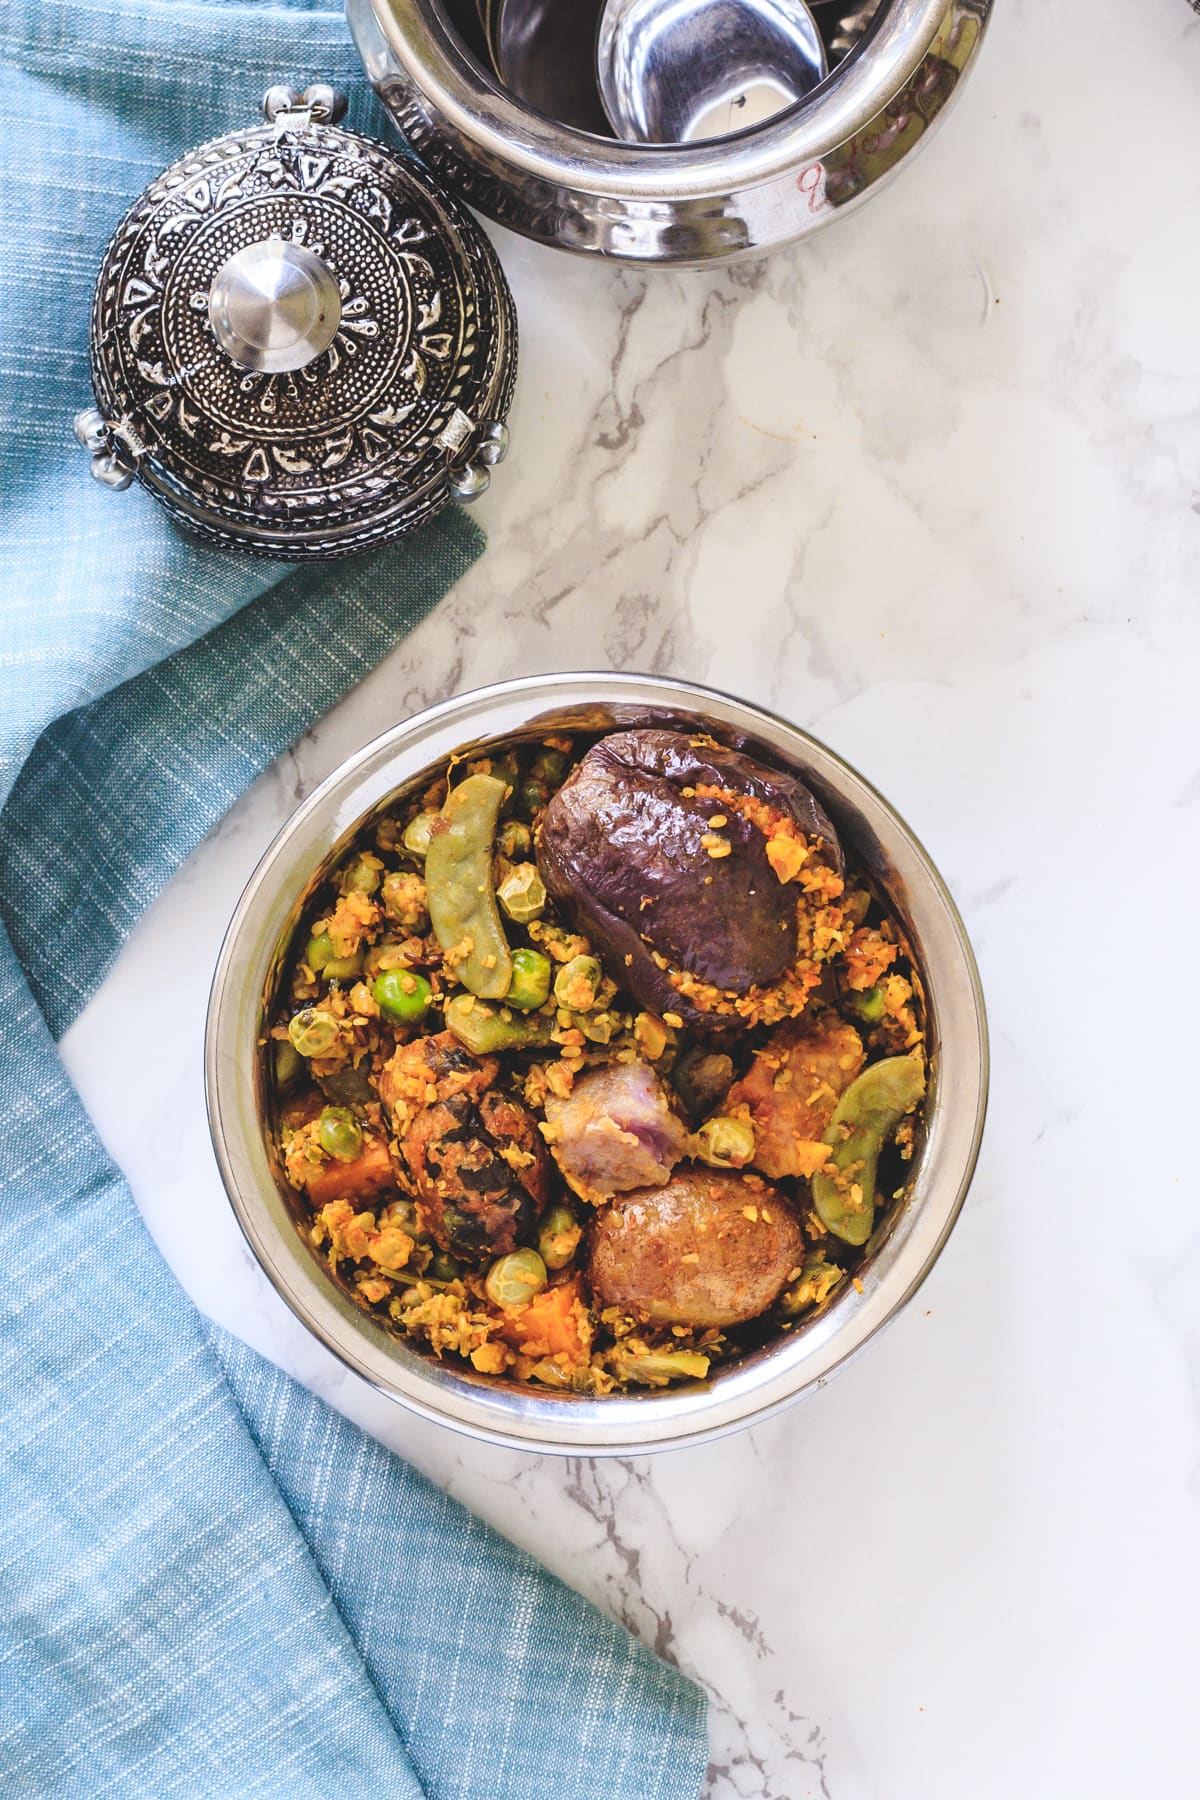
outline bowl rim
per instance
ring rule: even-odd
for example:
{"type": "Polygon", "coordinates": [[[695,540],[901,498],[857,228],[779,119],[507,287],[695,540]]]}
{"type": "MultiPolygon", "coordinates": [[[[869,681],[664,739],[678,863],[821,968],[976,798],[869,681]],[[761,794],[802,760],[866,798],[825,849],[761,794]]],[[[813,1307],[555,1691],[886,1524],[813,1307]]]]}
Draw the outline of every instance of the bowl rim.
{"type": "Polygon", "coordinates": [[[601,137],[546,117],[510,93],[464,42],[441,0],[345,0],[351,29],[372,81],[378,81],[371,50],[373,34],[385,44],[432,116],[446,122],[463,142],[474,143],[526,176],[566,191],[643,203],[701,200],[726,188],[734,177],[739,190],[768,184],[822,159],[881,114],[921,69],[940,31],[951,18],[974,18],[983,31],[994,0],[887,0],[868,29],[869,40],[845,58],[801,102],[770,119],[725,137],[681,144],[633,143],[601,137]]]}
{"type": "Polygon", "coordinates": [[[936,1261],[961,1211],[977,1162],[987,1108],[989,1056],[985,1005],[975,960],[961,917],[931,858],[895,809],[849,764],[812,736],[773,713],[701,684],[632,673],[565,671],[492,684],[443,700],[388,729],[340,763],[282,825],[258,862],[235,908],[218,957],[209,1001],[204,1056],[208,1116],[216,1159],[231,1206],[256,1259],[290,1310],[347,1367],[409,1410],[483,1441],[518,1449],[567,1455],[632,1455],[705,1442],[770,1418],[820,1386],[855,1357],[912,1298],[936,1261]],[[850,1287],[803,1328],[692,1387],[601,1398],[536,1393],[435,1363],[393,1339],[340,1292],[301,1237],[267,1159],[259,1106],[261,997],[292,932],[316,869],[387,796],[466,743],[527,731],[547,714],[615,708],[691,712],[796,767],[836,815],[854,814],[850,834],[870,835],[858,852],[904,891],[901,907],[921,965],[934,1047],[925,1141],[909,1190],[881,1246],[862,1271],[862,1292],[850,1287]]]}

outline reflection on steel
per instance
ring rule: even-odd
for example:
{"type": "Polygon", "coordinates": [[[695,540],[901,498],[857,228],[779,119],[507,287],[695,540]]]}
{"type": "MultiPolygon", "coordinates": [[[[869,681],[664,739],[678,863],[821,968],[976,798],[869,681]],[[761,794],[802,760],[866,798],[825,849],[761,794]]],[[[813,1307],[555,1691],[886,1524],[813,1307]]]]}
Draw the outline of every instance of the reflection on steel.
{"type": "Polygon", "coordinates": [[[626,141],[653,144],[689,143],[740,133],[775,116],[800,101],[818,85],[827,72],[825,49],[816,22],[804,0],[689,0],[606,0],[596,47],[601,98],[617,136],[626,141]]]}
{"type": "MultiPolygon", "coordinates": [[[[451,22],[442,0],[346,0],[349,22],[369,76],[404,135],[448,185],[503,224],[556,247],[642,264],[686,265],[758,254],[806,235],[849,206],[859,204],[902,164],[951,101],[979,48],[993,0],[884,0],[852,50],[797,107],[740,135],[696,144],[657,146],[623,144],[564,126],[521,103],[473,56],[451,22]]],[[[836,15],[848,20],[859,11],[851,6],[836,15]]]]}

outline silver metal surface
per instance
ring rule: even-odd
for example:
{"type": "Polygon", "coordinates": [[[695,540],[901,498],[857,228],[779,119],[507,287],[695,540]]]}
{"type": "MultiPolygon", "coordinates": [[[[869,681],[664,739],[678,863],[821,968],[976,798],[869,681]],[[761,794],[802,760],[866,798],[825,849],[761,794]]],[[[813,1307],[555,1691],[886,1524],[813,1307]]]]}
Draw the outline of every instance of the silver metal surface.
{"type": "Polygon", "coordinates": [[[115,437],[109,423],[97,408],[87,408],[76,414],[73,423],[75,438],[91,456],[91,473],[96,480],[115,491],[121,491],[132,485],[136,472],[136,459],[115,437]]]}
{"type": "Polygon", "coordinates": [[[624,145],[558,124],[515,99],[468,52],[440,0],[346,0],[351,28],[371,81],[409,141],[455,191],[506,225],[555,247],[642,264],[692,265],[761,253],[802,237],[868,197],[907,160],[948,107],[978,50],[993,0],[885,0],[865,35],[819,88],[796,108],[734,138],[680,146],[624,145]]]}
{"type": "Polygon", "coordinates": [[[821,26],[830,66],[834,66],[854,49],[860,38],[873,21],[884,0],[847,0],[810,0],[811,9],[821,26]]]}
{"type": "Polygon", "coordinates": [[[347,98],[327,83],[313,83],[301,93],[284,84],[273,84],[265,93],[262,103],[263,117],[270,123],[275,123],[283,114],[307,111],[309,117],[319,123],[337,123],[347,111],[347,98]]]}
{"type": "Polygon", "coordinates": [[[819,30],[804,0],[606,0],[595,47],[600,94],[609,121],[620,140],[649,144],[689,143],[730,135],[764,123],[808,95],[827,74],[825,50],[819,30]]]}
{"type": "Polygon", "coordinates": [[[504,85],[520,100],[541,114],[580,131],[606,135],[609,129],[596,80],[596,41],[601,12],[601,0],[492,0],[485,21],[492,61],[504,85]]]}
{"type": "Polygon", "coordinates": [[[546,675],[462,695],[409,719],[347,760],[294,814],[266,853],[238,905],[221,951],[210,1000],[205,1058],[210,1123],[222,1177],[247,1239],[270,1279],[297,1316],[341,1359],[374,1386],[423,1415],[480,1438],[524,1448],[564,1453],[631,1454],[702,1440],[763,1419],[821,1384],[871,1339],[913,1295],[936,1259],[956,1219],[973,1173],[984,1121],[987,1085],[986,1021],[976,968],[961,920],[931,861],[907,826],[868,783],[824,746],[784,721],[715,691],[649,676],[598,674],[546,675]],[[862,1292],[848,1286],[826,1310],[780,1341],[686,1389],[598,1399],[538,1392],[454,1369],[392,1338],[337,1289],[303,1237],[301,1202],[274,1169],[267,1133],[271,1107],[259,1047],[263,1023],[308,899],[366,819],[460,749],[556,730],[596,730],[647,720],[693,724],[796,770],[821,798],[857,859],[884,885],[909,938],[925,986],[932,1065],[925,1132],[908,1187],[880,1247],[861,1269],[862,1292]]]}
{"type": "Polygon", "coordinates": [[[341,323],[341,296],[329,266],[304,245],[273,239],[247,245],[233,253],[214,276],[208,299],[209,320],[218,344],[240,367],[277,373],[302,370],[330,347],[341,323]]]}
{"type": "Polygon", "coordinates": [[[487,237],[415,161],[332,124],[345,102],[325,83],[300,93],[278,85],[265,96],[266,124],[201,145],[163,173],[137,201],[108,246],[97,283],[92,320],[92,373],[96,402],[81,430],[96,478],[118,489],[137,477],[183,523],[213,540],[293,561],[341,556],[376,546],[421,525],[463,490],[485,487],[516,377],[516,324],[511,297],[487,237]]]}
{"type": "Polygon", "coordinates": [[[74,418],[73,427],[76,438],[83,448],[94,454],[101,452],[106,448],[109,440],[109,427],[102,414],[96,408],[87,408],[77,413],[74,418]]]}

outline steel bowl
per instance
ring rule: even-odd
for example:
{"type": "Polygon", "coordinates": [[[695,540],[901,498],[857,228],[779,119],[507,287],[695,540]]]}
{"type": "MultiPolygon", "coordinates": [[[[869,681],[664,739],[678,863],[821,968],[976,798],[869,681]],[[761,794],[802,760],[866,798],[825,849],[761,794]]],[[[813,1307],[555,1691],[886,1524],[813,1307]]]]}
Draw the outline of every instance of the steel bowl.
{"type": "Polygon", "coordinates": [[[961,919],[936,869],[907,825],[865,780],[823,745],[780,718],[715,691],[654,677],[598,673],[546,675],[477,690],[430,708],[378,738],[341,765],[292,816],[264,855],[235,911],[219,957],[208,1011],[206,1080],[212,1139],[229,1198],[252,1249],[272,1283],[299,1319],[353,1371],[411,1410],[473,1436],[513,1447],[565,1454],[636,1454],[706,1440],[765,1419],[827,1381],[912,1298],[945,1244],[971,1181],[984,1121],[987,1085],[987,1026],[977,970],[961,919]],[[882,1242],[860,1269],[861,1291],[848,1284],[824,1310],[778,1341],[717,1369],[706,1382],[670,1390],[592,1398],[519,1387],[441,1362],[397,1339],[342,1294],[305,1240],[305,1208],[276,1170],[270,1146],[271,1095],[261,1048],[264,1025],[304,909],[328,869],[375,811],[426,784],[429,772],[457,750],[561,730],[599,730],[646,722],[696,726],[797,772],[822,801],[854,855],[885,889],[910,941],[925,989],[931,1067],[924,1130],[905,1193],[894,1209],[882,1242]]]}
{"type": "Polygon", "coordinates": [[[945,113],[978,51],[993,0],[884,0],[854,50],[796,107],[737,135],[682,145],[631,145],[568,127],[523,104],[502,86],[455,26],[452,0],[346,0],[350,27],[370,79],[398,126],[426,162],[461,196],[498,221],[549,245],[638,264],[697,265],[758,254],[800,238],[868,198],[908,157],[945,113]]]}

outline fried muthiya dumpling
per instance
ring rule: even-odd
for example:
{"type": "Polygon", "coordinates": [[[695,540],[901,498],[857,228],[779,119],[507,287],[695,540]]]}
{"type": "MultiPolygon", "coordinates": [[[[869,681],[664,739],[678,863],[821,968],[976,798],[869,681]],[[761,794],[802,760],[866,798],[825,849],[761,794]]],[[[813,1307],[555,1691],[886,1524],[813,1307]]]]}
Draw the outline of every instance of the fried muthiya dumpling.
{"type": "Polygon", "coordinates": [[[429,1230],[441,1247],[473,1262],[508,1253],[527,1235],[547,1202],[549,1177],[548,1156],[534,1117],[522,1101],[496,1086],[501,1066],[497,1057],[475,1058],[448,1032],[402,1045],[380,1074],[379,1088],[429,1230]]]}
{"type": "Polygon", "coordinates": [[[842,854],[833,826],[815,798],[798,780],[735,751],[676,732],[646,729],[611,734],[593,746],[548,804],[538,836],[538,862],[545,884],[603,956],[611,973],[643,1006],[713,1031],[744,1023],[723,998],[780,982],[798,955],[800,907],[811,890],[821,902],[841,893],[842,854]]]}

